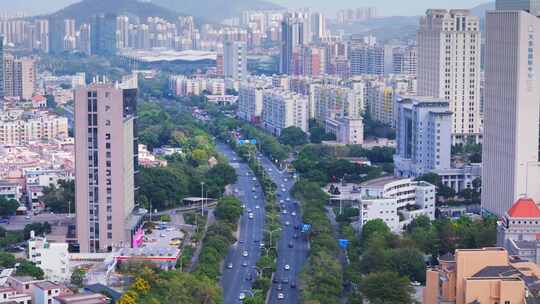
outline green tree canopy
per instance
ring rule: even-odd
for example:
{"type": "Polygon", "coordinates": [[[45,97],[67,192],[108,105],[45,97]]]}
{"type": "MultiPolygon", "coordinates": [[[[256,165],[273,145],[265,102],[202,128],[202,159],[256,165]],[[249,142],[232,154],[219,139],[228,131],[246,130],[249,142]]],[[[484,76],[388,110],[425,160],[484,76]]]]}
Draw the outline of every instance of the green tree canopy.
{"type": "Polygon", "coordinates": [[[289,127],[282,130],[280,135],[279,138],[279,142],[286,145],[294,146],[298,146],[303,145],[308,143],[307,135],[302,129],[292,126],[294,127],[289,127]]]}
{"type": "Polygon", "coordinates": [[[415,302],[412,297],[413,289],[410,285],[410,281],[406,277],[402,276],[395,272],[379,272],[377,273],[372,273],[367,275],[361,280],[360,289],[361,293],[370,303],[391,304],[411,304],[415,302]]]}
{"type": "Polygon", "coordinates": [[[17,209],[20,205],[18,201],[11,199],[9,199],[9,200],[2,196],[0,196],[0,216],[10,216],[15,215],[17,209]]]}

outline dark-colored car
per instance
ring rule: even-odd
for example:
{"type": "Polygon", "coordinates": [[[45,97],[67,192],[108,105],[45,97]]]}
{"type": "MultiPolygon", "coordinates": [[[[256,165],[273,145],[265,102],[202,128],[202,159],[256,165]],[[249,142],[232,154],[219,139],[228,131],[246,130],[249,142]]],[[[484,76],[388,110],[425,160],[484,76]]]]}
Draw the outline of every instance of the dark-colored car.
{"type": "Polygon", "coordinates": [[[295,281],[291,281],[290,283],[290,287],[292,288],[296,288],[296,282],[295,281]]]}
{"type": "Polygon", "coordinates": [[[278,283],[279,282],[279,278],[276,276],[274,276],[272,281],[274,282],[272,283],[278,283]]]}
{"type": "Polygon", "coordinates": [[[295,247],[294,246],[294,244],[292,241],[288,243],[288,247],[291,248],[295,247]]]}

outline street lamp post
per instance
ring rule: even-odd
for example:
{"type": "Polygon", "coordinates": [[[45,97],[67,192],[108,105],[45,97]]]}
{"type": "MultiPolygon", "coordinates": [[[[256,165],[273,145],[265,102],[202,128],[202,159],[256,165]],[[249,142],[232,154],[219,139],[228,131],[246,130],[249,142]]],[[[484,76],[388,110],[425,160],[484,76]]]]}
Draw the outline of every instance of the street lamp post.
{"type": "Polygon", "coordinates": [[[204,189],[204,182],[201,182],[201,216],[204,216],[204,191],[203,193],[204,189]]]}

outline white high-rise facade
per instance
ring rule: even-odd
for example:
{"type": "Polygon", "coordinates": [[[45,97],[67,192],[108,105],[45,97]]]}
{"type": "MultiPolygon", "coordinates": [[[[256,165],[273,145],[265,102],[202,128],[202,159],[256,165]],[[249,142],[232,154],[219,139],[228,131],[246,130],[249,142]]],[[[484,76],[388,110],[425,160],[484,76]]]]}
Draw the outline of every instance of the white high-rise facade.
{"type": "Polygon", "coordinates": [[[483,168],[482,173],[482,207],[498,215],[503,215],[520,196],[528,196],[536,201],[540,200],[539,133],[540,113],[540,61],[538,55],[540,44],[540,18],[525,11],[530,7],[529,1],[520,1],[524,10],[518,10],[514,7],[508,7],[501,4],[512,4],[508,1],[497,1],[497,7],[509,8],[517,10],[500,10],[487,13],[486,24],[485,95],[484,106],[483,168]]]}
{"type": "Polygon", "coordinates": [[[417,38],[418,42],[418,95],[445,99],[450,102],[450,109],[453,113],[452,129],[453,141],[458,143],[472,137],[478,140],[482,131],[482,122],[480,112],[480,77],[481,35],[479,18],[470,14],[469,10],[436,10],[430,9],[421,20],[417,38]]]}
{"type": "Polygon", "coordinates": [[[276,136],[280,135],[283,129],[290,127],[297,127],[306,132],[308,131],[308,98],[305,96],[286,91],[276,90],[266,90],[263,97],[263,108],[262,112],[263,118],[263,127],[276,136]]]}
{"type": "Polygon", "coordinates": [[[223,55],[224,61],[224,76],[230,78],[235,81],[244,82],[247,76],[247,48],[246,43],[237,41],[233,42],[229,41],[225,42],[223,55]]]}

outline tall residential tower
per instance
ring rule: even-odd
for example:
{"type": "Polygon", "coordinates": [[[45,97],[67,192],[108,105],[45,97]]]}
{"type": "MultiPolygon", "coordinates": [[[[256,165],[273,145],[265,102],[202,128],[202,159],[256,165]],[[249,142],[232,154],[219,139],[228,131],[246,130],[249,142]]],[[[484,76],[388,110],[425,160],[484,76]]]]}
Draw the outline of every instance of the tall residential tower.
{"type": "Polygon", "coordinates": [[[75,137],[76,159],[76,214],[77,236],[81,252],[94,252],[109,251],[115,247],[131,247],[131,238],[134,233],[133,214],[135,203],[135,177],[137,162],[136,119],[137,88],[124,88],[120,85],[103,82],[94,82],[93,84],[77,89],[75,93],[75,137]]]}
{"type": "Polygon", "coordinates": [[[526,196],[540,202],[539,132],[540,116],[540,61],[538,55],[540,44],[540,13],[533,7],[538,7],[538,1],[497,1],[497,11],[488,12],[486,19],[486,44],[483,156],[482,185],[482,207],[500,216],[504,214],[519,197],[526,196]]]}
{"type": "Polygon", "coordinates": [[[436,10],[430,9],[421,20],[417,38],[418,42],[418,95],[445,99],[450,102],[450,109],[453,114],[452,123],[453,142],[463,142],[470,138],[479,139],[482,129],[482,122],[480,114],[480,46],[481,42],[480,21],[478,17],[471,15],[468,10],[436,10]]]}

